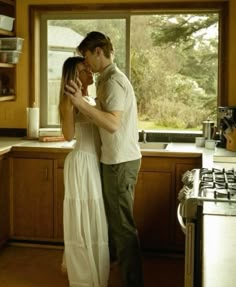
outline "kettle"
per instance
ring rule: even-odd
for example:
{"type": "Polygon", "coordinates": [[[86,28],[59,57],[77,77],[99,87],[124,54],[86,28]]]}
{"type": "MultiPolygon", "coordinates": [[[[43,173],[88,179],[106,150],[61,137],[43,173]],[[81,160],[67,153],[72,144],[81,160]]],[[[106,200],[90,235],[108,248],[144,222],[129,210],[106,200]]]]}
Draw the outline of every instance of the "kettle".
{"type": "Polygon", "coordinates": [[[203,132],[203,137],[206,139],[212,139],[214,135],[215,131],[215,129],[214,122],[208,119],[208,120],[202,122],[203,132]]]}

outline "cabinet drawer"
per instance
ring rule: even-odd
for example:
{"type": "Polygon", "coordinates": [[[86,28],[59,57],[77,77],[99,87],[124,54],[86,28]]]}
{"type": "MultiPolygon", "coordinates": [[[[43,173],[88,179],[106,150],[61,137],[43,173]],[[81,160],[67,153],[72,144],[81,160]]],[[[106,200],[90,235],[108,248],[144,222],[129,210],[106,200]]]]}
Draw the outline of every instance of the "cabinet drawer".
{"type": "Polygon", "coordinates": [[[160,171],[158,170],[165,171],[169,171],[172,169],[173,163],[173,159],[164,157],[143,157],[141,163],[141,171],[160,171]]]}

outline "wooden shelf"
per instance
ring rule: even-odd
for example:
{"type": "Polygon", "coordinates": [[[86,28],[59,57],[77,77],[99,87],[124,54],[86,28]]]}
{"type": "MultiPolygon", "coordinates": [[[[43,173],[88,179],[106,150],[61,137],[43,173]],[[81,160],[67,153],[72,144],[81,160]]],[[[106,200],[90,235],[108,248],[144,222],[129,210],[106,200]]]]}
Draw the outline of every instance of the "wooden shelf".
{"type": "Polygon", "coordinates": [[[0,103],[2,101],[6,101],[15,100],[15,95],[6,95],[4,96],[0,96],[0,103]]]}
{"type": "Polygon", "coordinates": [[[10,5],[15,6],[15,0],[0,0],[0,3],[4,3],[10,5]]]}
{"type": "Polygon", "coordinates": [[[0,35],[3,36],[13,36],[16,34],[14,32],[10,31],[8,31],[0,29],[0,35]]]}
{"type": "Polygon", "coordinates": [[[14,68],[15,66],[15,64],[7,63],[1,63],[0,61],[0,67],[3,68],[14,68]]]}

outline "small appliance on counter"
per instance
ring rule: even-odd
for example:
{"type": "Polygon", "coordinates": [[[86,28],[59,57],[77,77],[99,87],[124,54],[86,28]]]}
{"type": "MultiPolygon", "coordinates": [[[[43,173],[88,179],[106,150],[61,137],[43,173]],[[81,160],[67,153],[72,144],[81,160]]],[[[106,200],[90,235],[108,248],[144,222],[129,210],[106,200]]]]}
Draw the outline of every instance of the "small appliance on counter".
{"type": "Polygon", "coordinates": [[[203,136],[206,140],[210,140],[213,139],[215,132],[215,126],[214,121],[211,121],[210,119],[206,119],[208,120],[202,122],[203,128],[203,136]]]}
{"type": "Polygon", "coordinates": [[[231,151],[236,151],[236,106],[222,106],[218,107],[218,120],[219,136],[219,140],[217,144],[218,148],[219,147],[225,148],[231,151]]]}

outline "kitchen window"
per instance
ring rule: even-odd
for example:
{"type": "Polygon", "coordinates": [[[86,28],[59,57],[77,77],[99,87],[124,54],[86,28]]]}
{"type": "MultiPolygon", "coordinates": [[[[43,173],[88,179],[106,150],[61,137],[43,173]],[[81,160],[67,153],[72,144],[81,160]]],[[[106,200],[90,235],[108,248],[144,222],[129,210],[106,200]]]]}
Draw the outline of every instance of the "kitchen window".
{"type": "MultiPolygon", "coordinates": [[[[174,131],[188,133],[200,131],[202,121],[208,118],[217,122],[217,106],[222,103],[223,94],[226,90],[224,83],[226,75],[223,50],[226,35],[222,34],[226,26],[226,18],[219,8],[207,8],[184,10],[172,9],[163,10],[122,13],[113,11],[90,13],[79,12],[75,13],[44,11],[40,14],[40,57],[41,61],[40,72],[40,87],[41,127],[59,127],[58,109],[59,91],[62,64],[66,58],[75,54],[76,47],[88,31],[97,30],[105,33],[111,37],[115,48],[115,61],[121,69],[126,73],[134,87],[137,99],[139,115],[139,128],[154,131],[174,131]]],[[[95,87],[93,86],[89,92],[95,97],[95,87]]]]}

